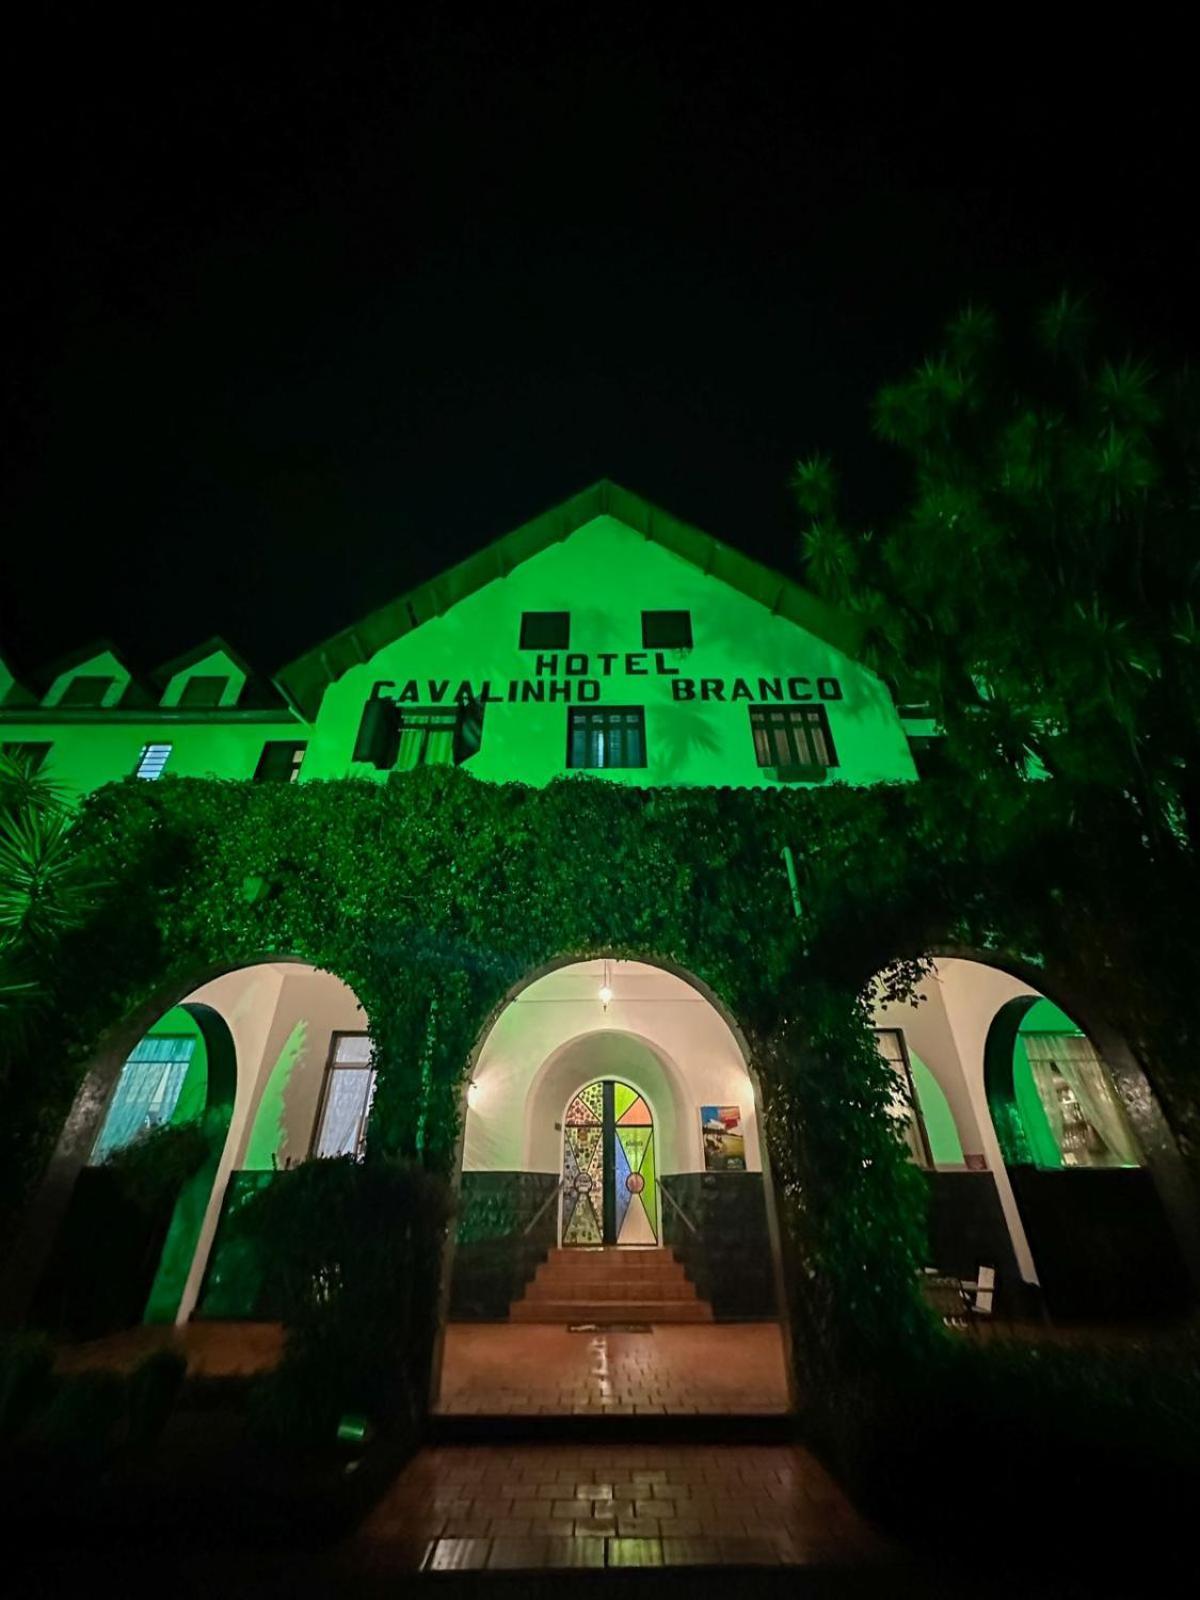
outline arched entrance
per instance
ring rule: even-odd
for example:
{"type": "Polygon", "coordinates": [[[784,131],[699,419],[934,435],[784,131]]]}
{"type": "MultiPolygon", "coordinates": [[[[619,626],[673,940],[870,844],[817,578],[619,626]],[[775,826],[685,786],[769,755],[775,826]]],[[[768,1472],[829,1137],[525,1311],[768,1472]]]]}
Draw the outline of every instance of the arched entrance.
{"type": "Polygon", "coordinates": [[[374,1081],[365,1015],[353,992],[339,978],[296,960],[282,959],[236,967],[187,990],[176,1004],[129,1019],[86,1073],[39,1195],[26,1222],[26,1248],[35,1320],[55,1330],[88,1338],[146,1322],[186,1322],[194,1315],[236,1320],[263,1314],[255,1301],[257,1285],[225,1240],[227,1216],[280,1168],[316,1155],[359,1152],[374,1081]],[[48,1220],[44,1248],[36,1230],[48,1220]]]}
{"type": "Polygon", "coordinates": [[[442,1411],[475,1414],[661,1408],[689,1413],[787,1412],[790,1396],[770,1183],[761,1131],[761,1102],[736,1025],[691,976],[649,962],[599,958],[556,964],[512,993],[483,1036],[471,1062],[464,1114],[457,1235],[452,1254],[443,1357],[435,1402],[442,1411]]]}
{"type": "Polygon", "coordinates": [[[1060,1316],[1130,1316],[1178,1305],[1187,1294],[1187,1273],[1173,1241],[1139,1133],[1132,1125],[1105,1049],[1016,966],[1005,969],[971,953],[932,958],[913,999],[876,1000],[873,1016],[881,1051],[896,1071],[897,1109],[906,1119],[912,1160],[923,1169],[929,1189],[931,1266],[970,1279],[985,1265],[996,1272],[998,1310],[1018,1316],[1038,1314],[1044,1306],[1060,1316]]]}
{"type": "Polygon", "coordinates": [[[615,1079],[600,1079],[574,1094],[564,1116],[560,1232],[563,1247],[608,1245],[622,1247],[655,1246],[660,1243],[659,1197],[654,1146],[654,1120],[645,1096],[629,1085],[615,1079]]]}

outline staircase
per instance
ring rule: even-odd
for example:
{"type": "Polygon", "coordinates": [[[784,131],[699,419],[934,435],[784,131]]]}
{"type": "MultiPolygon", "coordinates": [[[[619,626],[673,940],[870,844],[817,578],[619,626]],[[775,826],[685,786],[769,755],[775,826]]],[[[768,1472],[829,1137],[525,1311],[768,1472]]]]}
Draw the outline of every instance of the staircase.
{"type": "Polygon", "coordinates": [[[711,1306],[699,1297],[672,1250],[661,1248],[578,1247],[553,1249],[526,1289],[524,1297],[511,1306],[510,1320],[523,1323],[695,1323],[713,1321],[711,1306]]]}

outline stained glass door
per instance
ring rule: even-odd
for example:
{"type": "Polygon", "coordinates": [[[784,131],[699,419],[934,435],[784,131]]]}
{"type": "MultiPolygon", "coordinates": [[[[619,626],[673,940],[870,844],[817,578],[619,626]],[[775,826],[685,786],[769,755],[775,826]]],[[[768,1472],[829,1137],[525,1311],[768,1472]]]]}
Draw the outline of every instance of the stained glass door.
{"type": "Polygon", "coordinates": [[[650,1109],[641,1095],[624,1083],[604,1079],[588,1086],[572,1099],[564,1123],[562,1240],[563,1246],[656,1245],[659,1233],[654,1130],[650,1109]]]}

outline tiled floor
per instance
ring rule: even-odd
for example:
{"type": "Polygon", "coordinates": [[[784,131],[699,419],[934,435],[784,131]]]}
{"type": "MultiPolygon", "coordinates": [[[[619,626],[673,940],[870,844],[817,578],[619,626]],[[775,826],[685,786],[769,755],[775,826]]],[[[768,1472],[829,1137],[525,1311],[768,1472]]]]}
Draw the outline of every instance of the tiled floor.
{"type": "Polygon", "coordinates": [[[447,1327],[438,1411],[447,1415],[696,1414],[779,1414],[789,1409],[782,1340],[777,1323],[656,1326],[646,1332],[571,1332],[563,1327],[501,1324],[452,1324],[447,1327]]]}
{"type": "Polygon", "coordinates": [[[890,1547],[865,1524],[813,1456],[796,1446],[509,1445],[445,1447],[425,1449],[409,1464],[357,1534],[349,1553],[354,1566],[375,1571],[415,1569],[671,1566],[730,1564],[858,1565],[887,1559],[890,1547]]]}

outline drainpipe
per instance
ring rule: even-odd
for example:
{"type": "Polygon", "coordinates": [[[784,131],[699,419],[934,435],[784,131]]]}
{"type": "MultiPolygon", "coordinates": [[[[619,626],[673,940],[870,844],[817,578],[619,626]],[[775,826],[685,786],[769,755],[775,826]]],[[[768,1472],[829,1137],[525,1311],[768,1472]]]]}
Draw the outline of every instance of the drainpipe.
{"type": "Polygon", "coordinates": [[[794,912],[798,921],[803,919],[803,912],[796,867],[792,849],[789,844],[782,847],[782,855],[787,873],[794,912]]]}

